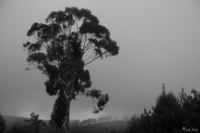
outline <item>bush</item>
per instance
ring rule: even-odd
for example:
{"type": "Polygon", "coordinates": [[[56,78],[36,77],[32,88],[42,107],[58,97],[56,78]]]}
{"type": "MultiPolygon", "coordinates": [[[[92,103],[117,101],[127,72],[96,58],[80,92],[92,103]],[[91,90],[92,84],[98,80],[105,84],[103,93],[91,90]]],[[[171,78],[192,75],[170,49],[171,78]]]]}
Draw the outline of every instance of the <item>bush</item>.
{"type": "Polygon", "coordinates": [[[5,121],[2,115],[0,113],[0,133],[4,133],[6,128],[6,126],[5,121]]]}

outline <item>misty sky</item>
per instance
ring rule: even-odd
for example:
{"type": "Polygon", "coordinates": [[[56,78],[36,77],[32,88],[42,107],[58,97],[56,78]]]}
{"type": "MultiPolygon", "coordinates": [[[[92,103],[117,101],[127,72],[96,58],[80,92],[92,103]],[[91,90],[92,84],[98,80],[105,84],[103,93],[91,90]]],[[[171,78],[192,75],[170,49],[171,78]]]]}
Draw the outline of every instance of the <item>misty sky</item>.
{"type": "Polygon", "coordinates": [[[150,109],[155,104],[157,96],[162,92],[162,84],[164,83],[167,91],[172,90],[176,96],[180,91],[183,86],[188,94],[194,88],[200,92],[200,0],[125,0],[121,1],[113,0],[22,0],[0,0],[0,111],[3,115],[20,116],[28,117],[32,111],[40,115],[41,119],[49,119],[56,97],[49,96],[46,92],[44,83],[47,78],[41,74],[40,70],[24,71],[28,64],[26,63],[27,51],[23,51],[22,43],[34,39],[26,36],[27,32],[35,21],[44,23],[48,15],[53,11],[63,10],[67,7],[74,7],[90,9],[93,14],[98,17],[100,24],[105,26],[110,30],[112,39],[115,40],[120,48],[119,55],[102,60],[100,59],[95,61],[86,67],[90,72],[92,83],[92,88],[99,89],[104,93],[109,93],[110,99],[103,111],[98,114],[93,114],[92,100],[83,96],[78,97],[76,101],[72,101],[71,110],[71,119],[85,119],[91,117],[95,118],[99,116],[114,115],[126,115],[130,116],[142,112],[144,108],[150,109]]]}

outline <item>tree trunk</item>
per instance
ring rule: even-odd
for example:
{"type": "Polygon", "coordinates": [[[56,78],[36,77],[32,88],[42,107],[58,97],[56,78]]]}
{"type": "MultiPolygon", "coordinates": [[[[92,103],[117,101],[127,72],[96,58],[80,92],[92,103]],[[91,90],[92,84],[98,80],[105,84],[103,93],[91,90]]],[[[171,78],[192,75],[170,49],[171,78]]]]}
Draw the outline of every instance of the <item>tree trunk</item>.
{"type": "Polygon", "coordinates": [[[67,106],[66,109],[67,107],[66,111],[65,122],[65,133],[69,133],[69,128],[70,130],[69,126],[70,118],[70,105],[71,101],[70,98],[67,102],[67,106]]]}

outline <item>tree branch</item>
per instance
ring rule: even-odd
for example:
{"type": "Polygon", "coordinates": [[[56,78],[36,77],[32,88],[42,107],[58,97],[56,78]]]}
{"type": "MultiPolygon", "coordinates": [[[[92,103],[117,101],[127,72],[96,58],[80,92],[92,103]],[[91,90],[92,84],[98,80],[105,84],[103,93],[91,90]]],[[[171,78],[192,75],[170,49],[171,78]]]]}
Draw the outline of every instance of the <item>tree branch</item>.
{"type": "Polygon", "coordinates": [[[40,65],[35,65],[37,64],[32,63],[32,65],[39,69],[41,71],[49,77],[50,76],[46,73],[45,69],[44,71],[40,65]]]}
{"type": "Polygon", "coordinates": [[[83,50],[84,54],[92,44],[91,42],[88,42],[84,49],[83,50]]]}
{"type": "Polygon", "coordinates": [[[86,96],[86,94],[76,94],[76,96],[78,96],[82,95],[86,96]]]}
{"type": "Polygon", "coordinates": [[[91,56],[84,60],[84,62],[91,58],[95,58],[92,56],[95,54],[94,51],[92,55],[91,53],[91,56]]]}
{"type": "Polygon", "coordinates": [[[85,37],[83,40],[84,44],[83,45],[83,51],[85,49],[85,45],[87,41],[87,34],[86,32],[85,37]]]}
{"type": "Polygon", "coordinates": [[[45,41],[46,45],[43,43],[42,44],[47,51],[48,47],[48,46],[46,42],[45,41]]]}
{"type": "MultiPolygon", "coordinates": [[[[95,46],[91,47],[88,47],[85,52],[91,49],[95,48],[95,46]]],[[[91,45],[90,44],[90,46],[91,46],[91,45]]]]}
{"type": "MultiPolygon", "coordinates": [[[[100,57],[102,57],[100,55],[94,58],[90,61],[86,63],[85,64],[84,66],[88,65],[88,64],[97,59],[100,57]]],[[[103,55],[102,56],[103,56],[106,52],[105,52],[101,54],[103,55]]]]}
{"type": "Polygon", "coordinates": [[[97,57],[92,59],[91,61],[87,62],[84,66],[88,65],[90,63],[95,60],[99,58],[101,56],[97,56],[97,57]]]}
{"type": "Polygon", "coordinates": [[[76,18],[75,20],[77,31],[79,31],[79,29],[78,24],[76,20],[78,19],[76,18]]]}

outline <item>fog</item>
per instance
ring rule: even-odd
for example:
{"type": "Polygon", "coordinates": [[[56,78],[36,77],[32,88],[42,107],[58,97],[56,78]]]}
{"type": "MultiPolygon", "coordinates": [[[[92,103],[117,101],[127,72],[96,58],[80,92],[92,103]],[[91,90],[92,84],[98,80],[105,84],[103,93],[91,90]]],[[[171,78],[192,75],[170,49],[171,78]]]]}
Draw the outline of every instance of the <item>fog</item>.
{"type": "Polygon", "coordinates": [[[144,108],[150,109],[155,104],[157,96],[162,92],[162,84],[164,83],[167,91],[171,90],[177,96],[183,86],[188,94],[194,87],[198,92],[200,89],[200,63],[199,59],[200,55],[200,2],[196,1],[176,0],[177,1],[143,0],[129,0],[125,1],[105,0],[98,1],[92,0],[37,0],[33,1],[21,0],[16,1],[8,0],[1,0],[0,3],[0,108],[0,112],[4,115],[29,117],[30,113],[34,111],[35,113],[40,114],[40,118],[49,119],[56,97],[47,96],[44,83],[47,78],[38,70],[24,71],[28,64],[26,63],[27,51],[23,51],[22,43],[33,39],[26,36],[27,32],[35,21],[44,23],[48,15],[53,11],[63,10],[67,7],[72,7],[85,8],[91,10],[92,14],[98,17],[100,23],[109,29],[113,40],[117,41],[117,44],[120,48],[119,55],[103,59],[96,60],[86,67],[90,72],[92,83],[92,88],[99,89],[104,93],[109,93],[110,99],[103,110],[98,114],[93,114],[92,100],[83,96],[78,97],[77,100],[72,102],[70,113],[71,119],[79,119],[94,118],[101,116],[114,115],[112,117],[125,115],[129,116],[142,113],[144,108]]]}

